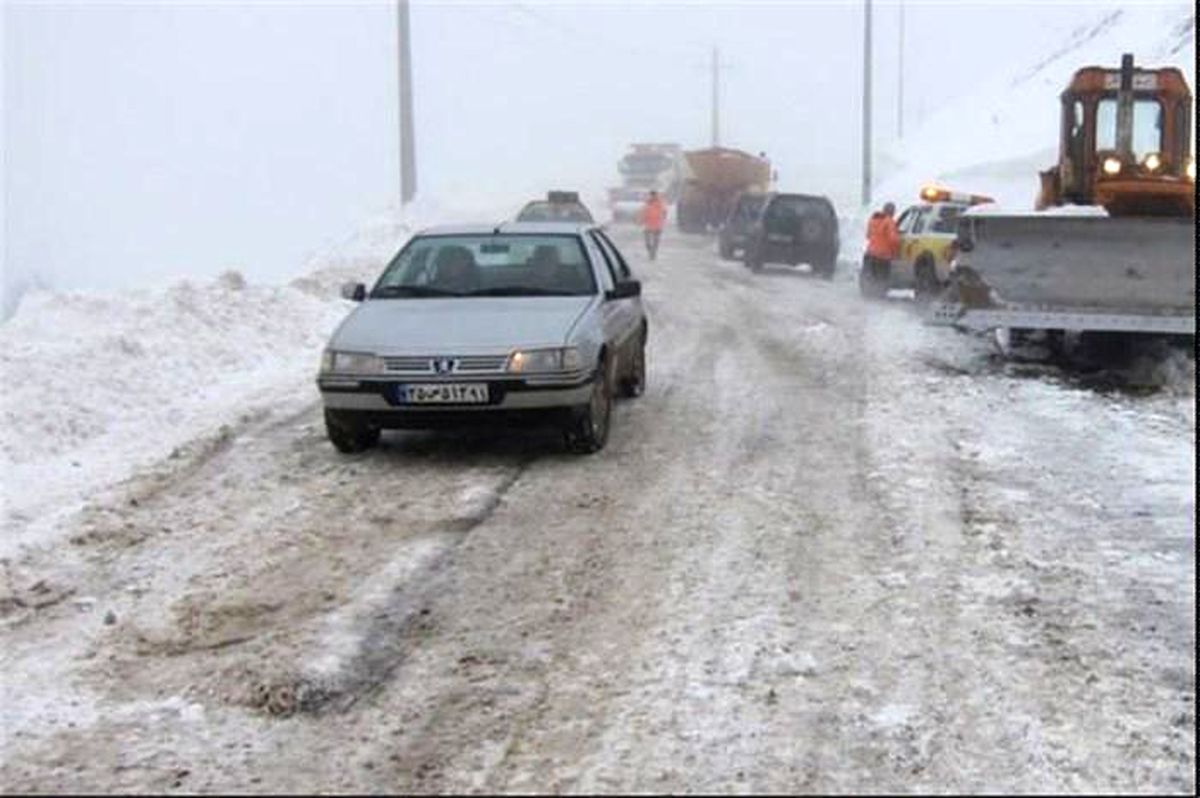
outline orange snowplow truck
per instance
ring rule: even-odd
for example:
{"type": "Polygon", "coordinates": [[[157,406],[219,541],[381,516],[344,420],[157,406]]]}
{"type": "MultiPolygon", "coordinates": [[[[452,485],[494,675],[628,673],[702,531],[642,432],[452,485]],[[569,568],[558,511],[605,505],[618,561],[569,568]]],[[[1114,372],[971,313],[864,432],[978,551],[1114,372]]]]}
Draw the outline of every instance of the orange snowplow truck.
{"type": "Polygon", "coordinates": [[[1177,68],[1135,69],[1132,55],[1125,54],[1119,71],[1092,66],[1078,70],[1063,94],[1059,165],[1041,173],[1041,185],[1037,205],[1039,210],[1066,204],[1103,206],[1111,216],[1192,216],[1195,212],[1195,164],[1191,151],[1192,97],[1182,72],[1177,68]]]}
{"type": "Polygon", "coordinates": [[[947,298],[933,313],[936,321],[972,329],[1044,330],[1196,336],[1195,162],[1191,154],[1192,97],[1181,71],[1174,68],[1134,70],[1133,56],[1126,54],[1119,70],[1088,67],[1077,71],[1061,99],[1061,139],[1059,165],[1042,173],[1037,213],[1009,212],[984,206],[961,213],[957,233],[957,256],[947,298]]]}

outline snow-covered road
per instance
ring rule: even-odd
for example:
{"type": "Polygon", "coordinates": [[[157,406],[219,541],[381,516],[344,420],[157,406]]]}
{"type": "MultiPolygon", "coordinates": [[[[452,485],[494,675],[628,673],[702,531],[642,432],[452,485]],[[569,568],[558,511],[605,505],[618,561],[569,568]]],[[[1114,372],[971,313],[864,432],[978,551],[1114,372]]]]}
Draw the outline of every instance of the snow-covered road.
{"type": "Polygon", "coordinates": [[[980,340],[921,325],[906,303],[864,304],[845,273],[831,284],[778,268],[757,275],[714,256],[711,241],[668,235],[658,263],[643,263],[633,234],[620,234],[645,284],[651,325],[648,394],[618,405],[608,449],[590,458],[564,454],[555,435],[393,433],[365,458],[340,457],[324,439],[317,402],[281,401],[151,467],[72,518],[62,543],[5,560],[0,655],[4,678],[1,780],[6,791],[771,792],[1193,792],[1195,727],[1194,366],[1175,387],[1146,395],[1097,390],[1052,370],[1033,373],[998,360],[980,340]]]}

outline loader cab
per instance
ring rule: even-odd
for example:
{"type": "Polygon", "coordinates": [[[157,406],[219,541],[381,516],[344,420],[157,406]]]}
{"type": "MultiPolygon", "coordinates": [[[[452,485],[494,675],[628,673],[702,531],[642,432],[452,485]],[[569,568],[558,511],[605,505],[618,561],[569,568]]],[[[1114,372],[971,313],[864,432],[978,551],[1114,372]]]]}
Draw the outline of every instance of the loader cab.
{"type": "Polygon", "coordinates": [[[1112,215],[1184,215],[1194,212],[1195,165],[1191,150],[1192,97],[1182,73],[1177,68],[1134,69],[1131,55],[1124,58],[1120,70],[1091,67],[1079,70],[1061,97],[1061,138],[1058,168],[1043,173],[1039,208],[1065,203],[1104,205],[1112,215]]]}

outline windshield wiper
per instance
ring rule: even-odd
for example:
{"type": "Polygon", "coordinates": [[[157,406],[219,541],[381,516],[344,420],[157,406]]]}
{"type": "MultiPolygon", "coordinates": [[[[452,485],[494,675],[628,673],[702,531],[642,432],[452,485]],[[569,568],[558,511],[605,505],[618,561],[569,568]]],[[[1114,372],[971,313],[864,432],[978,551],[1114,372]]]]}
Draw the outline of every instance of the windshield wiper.
{"type": "Polygon", "coordinates": [[[463,295],[456,292],[447,291],[429,286],[411,285],[381,286],[371,293],[371,298],[408,297],[454,297],[463,295]]]}
{"type": "Polygon", "coordinates": [[[540,287],[522,286],[501,286],[469,292],[468,296],[485,296],[498,297],[521,296],[573,296],[579,293],[574,291],[545,289],[540,287]]]}

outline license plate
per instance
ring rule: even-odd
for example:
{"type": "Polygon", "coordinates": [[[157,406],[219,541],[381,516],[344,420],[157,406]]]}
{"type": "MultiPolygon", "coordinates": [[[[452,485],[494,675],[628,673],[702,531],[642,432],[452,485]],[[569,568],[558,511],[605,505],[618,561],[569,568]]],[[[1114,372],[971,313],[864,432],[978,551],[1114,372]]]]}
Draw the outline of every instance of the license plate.
{"type": "Polygon", "coordinates": [[[465,384],[444,383],[440,384],[399,385],[397,389],[397,399],[402,404],[486,404],[489,398],[487,384],[465,384]]]}
{"type": "Polygon", "coordinates": [[[767,240],[776,243],[791,243],[793,240],[793,236],[786,234],[767,234],[767,240]]]}

